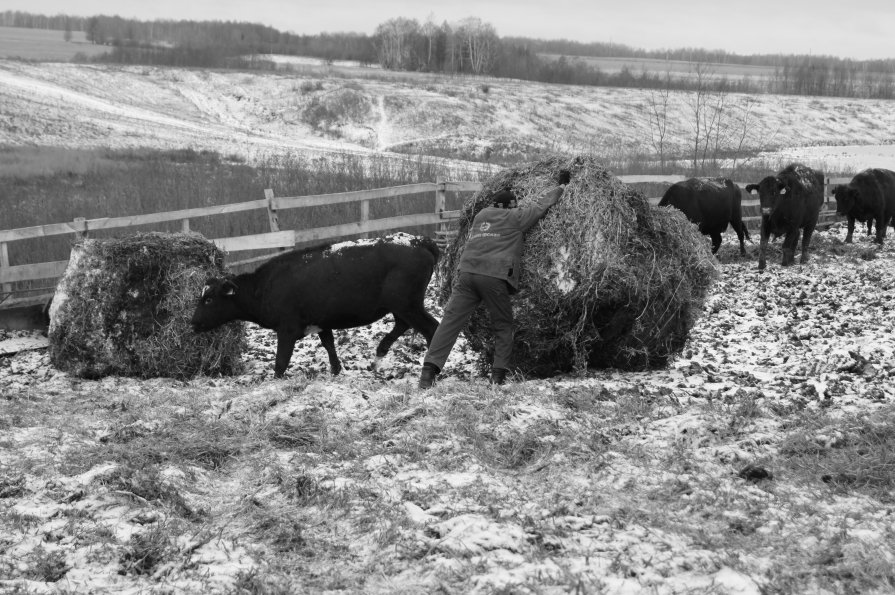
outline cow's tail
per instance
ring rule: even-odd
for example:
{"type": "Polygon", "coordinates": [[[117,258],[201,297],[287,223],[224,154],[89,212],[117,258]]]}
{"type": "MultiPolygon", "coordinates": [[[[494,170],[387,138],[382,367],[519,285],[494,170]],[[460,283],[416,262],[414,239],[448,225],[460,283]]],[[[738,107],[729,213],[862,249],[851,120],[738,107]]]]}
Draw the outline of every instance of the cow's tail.
{"type": "Polygon", "coordinates": [[[440,257],[440,250],[436,242],[431,238],[424,236],[420,238],[420,245],[432,254],[436,264],[440,257]]]}

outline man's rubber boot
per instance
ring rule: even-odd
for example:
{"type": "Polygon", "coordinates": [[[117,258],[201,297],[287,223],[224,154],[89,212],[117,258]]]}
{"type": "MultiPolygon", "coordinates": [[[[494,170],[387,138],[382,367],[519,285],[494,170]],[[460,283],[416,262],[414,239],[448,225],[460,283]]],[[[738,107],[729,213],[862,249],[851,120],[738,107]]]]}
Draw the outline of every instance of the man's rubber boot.
{"type": "Polygon", "coordinates": [[[505,384],[506,380],[507,370],[502,368],[492,368],[490,375],[490,384],[495,385],[501,385],[505,384]]]}
{"type": "Polygon", "coordinates": [[[430,363],[425,363],[422,368],[418,384],[418,388],[423,389],[430,389],[434,384],[435,379],[440,370],[438,367],[430,363]]]}

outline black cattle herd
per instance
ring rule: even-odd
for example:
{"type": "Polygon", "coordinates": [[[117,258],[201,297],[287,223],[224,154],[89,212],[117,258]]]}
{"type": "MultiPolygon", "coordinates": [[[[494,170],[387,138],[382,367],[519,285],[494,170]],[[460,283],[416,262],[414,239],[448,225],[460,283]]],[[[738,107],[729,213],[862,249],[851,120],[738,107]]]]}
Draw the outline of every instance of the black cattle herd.
{"type": "MultiPolygon", "coordinates": [[[[805,263],[808,258],[808,250],[824,201],[824,176],[822,172],[803,165],[792,164],[777,173],[745,187],[746,193],[758,193],[761,213],[761,234],[758,269],[764,269],[766,265],[766,251],[769,238],[783,236],[783,266],[793,264],[798,240],[802,236],[800,263],[805,263]]],[[[724,178],[693,178],[673,184],[664,194],[659,206],[673,206],[681,210],[702,232],[712,237],[712,252],[716,254],[721,242],[721,233],[730,225],[738,235],[741,254],[746,255],[742,239],[749,236],[742,219],[741,196],[739,189],[731,180],[724,178]]],[[[869,231],[876,224],[875,243],[883,244],[888,224],[895,228],[895,171],[872,167],[857,174],[848,185],[837,185],[833,190],[838,214],[846,217],[848,222],[847,242],[852,242],[855,221],[867,222],[869,231]]]]}
{"type": "MultiPolygon", "coordinates": [[[[431,239],[399,233],[372,240],[362,240],[293,251],[277,256],[250,273],[207,280],[191,320],[195,332],[207,331],[233,320],[250,321],[276,332],[278,341],[274,375],[281,378],[288,367],[296,341],[309,334],[317,333],[328,355],[333,375],[341,370],[332,331],[366,325],[392,314],[396,322],[377,347],[374,368],[396,340],[411,326],[430,342],[438,323],[424,308],[424,297],[439,255],[437,246],[431,239]]],[[[802,237],[801,262],[807,262],[809,245],[824,201],[824,173],[803,165],[794,164],[745,188],[748,193],[758,192],[761,212],[761,236],[758,269],[766,268],[766,249],[770,236],[784,236],[782,265],[792,265],[800,233],[802,237]]],[[[722,234],[730,224],[738,236],[741,255],[745,255],[744,238],[750,238],[742,217],[740,188],[727,178],[693,178],[671,185],[658,205],[678,208],[712,240],[712,253],[718,252],[722,234]]],[[[838,213],[848,219],[847,243],[852,241],[855,220],[876,225],[876,243],[883,244],[887,225],[895,226],[895,172],[883,169],[868,169],[856,175],[850,183],[833,188],[838,213]]]]}

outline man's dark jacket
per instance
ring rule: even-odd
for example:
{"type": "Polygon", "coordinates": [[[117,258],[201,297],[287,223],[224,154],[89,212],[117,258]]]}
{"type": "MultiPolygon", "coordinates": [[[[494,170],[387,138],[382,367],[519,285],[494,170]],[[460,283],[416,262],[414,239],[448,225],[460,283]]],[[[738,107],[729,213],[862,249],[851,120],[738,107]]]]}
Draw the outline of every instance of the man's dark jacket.
{"type": "Polygon", "coordinates": [[[563,187],[557,187],[543,194],[532,204],[527,206],[507,209],[490,206],[481,210],[475,217],[460,260],[459,271],[479,274],[506,280],[514,293],[518,290],[521,270],[521,255],[523,247],[524,233],[538,221],[546,212],[548,208],[556,203],[563,193],[563,187]]]}

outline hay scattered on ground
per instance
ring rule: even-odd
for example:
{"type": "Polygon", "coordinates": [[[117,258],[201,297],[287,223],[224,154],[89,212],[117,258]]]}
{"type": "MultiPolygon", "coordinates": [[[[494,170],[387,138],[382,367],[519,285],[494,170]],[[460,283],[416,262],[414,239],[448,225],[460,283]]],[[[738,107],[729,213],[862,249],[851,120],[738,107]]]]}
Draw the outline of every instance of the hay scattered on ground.
{"type": "MultiPolygon", "coordinates": [[[[717,264],[700,232],[676,209],[652,207],[641,193],[627,186],[602,167],[593,156],[580,156],[570,159],[553,158],[504,171],[489,179],[464,207],[457,239],[446,248],[439,273],[441,298],[448,298],[471,221],[497,190],[512,189],[524,207],[554,185],[559,169],[570,169],[573,177],[563,197],[526,236],[523,258],[522,287],[514,299],[517,332],[514,347],[515,369],[521,373],[542,377],[592,367],[615,367],[628,370],[662,366],[683,346],[717,274],[717,264]]],[[[483,368],[488,366],[494,351],[486,310],[479,307],[465,332],[472,346],[482,354],[483,368]]]]}
{"type": "Polygon", "coordinates": [[[206,277],[223,273],[223,254],[213,243],[196,234],[146,233],[122,239],[84,240],[74,244],[69,265],[58,287],[51,306],[50,355],[54,366],[80,377],[96,378],[112,374],[145,378],[158,376],[185,378],[200,374],[229,374],[238,370],[245,344],[243,324],[232,323],[208,333],[194,334],[189,322],[206,277]]]}

